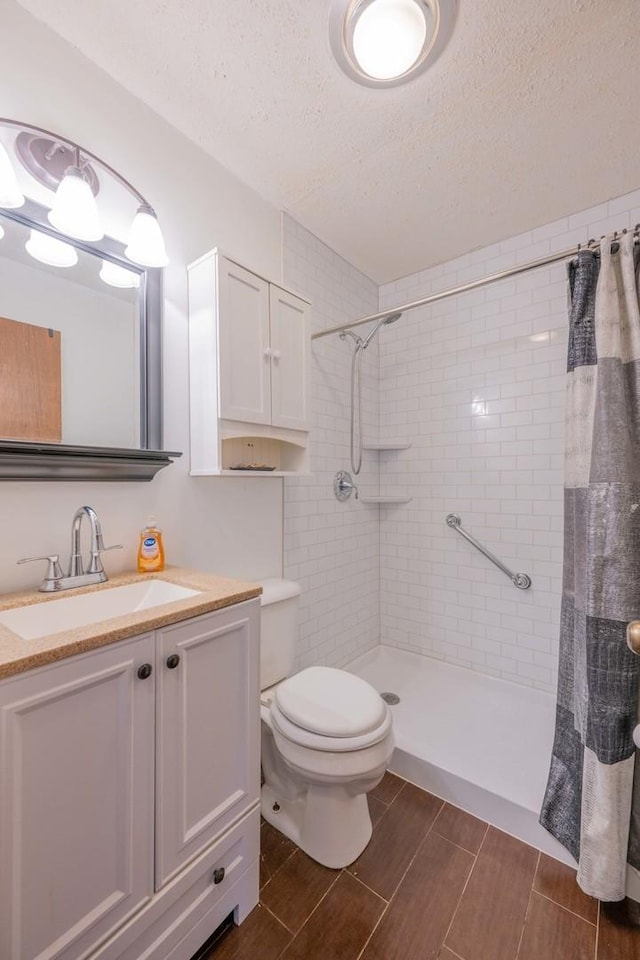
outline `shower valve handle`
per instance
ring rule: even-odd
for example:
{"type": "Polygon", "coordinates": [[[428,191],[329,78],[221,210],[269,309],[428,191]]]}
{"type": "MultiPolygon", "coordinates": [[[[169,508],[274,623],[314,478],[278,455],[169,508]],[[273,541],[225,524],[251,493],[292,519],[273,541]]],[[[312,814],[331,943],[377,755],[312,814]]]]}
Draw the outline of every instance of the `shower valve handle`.
{"type": "Polygon", "coordinates": [[[636,655],[640,655],[640,620],[635,620],[628,623],[626,631],[626,638],[629,649],[636,655]]]}

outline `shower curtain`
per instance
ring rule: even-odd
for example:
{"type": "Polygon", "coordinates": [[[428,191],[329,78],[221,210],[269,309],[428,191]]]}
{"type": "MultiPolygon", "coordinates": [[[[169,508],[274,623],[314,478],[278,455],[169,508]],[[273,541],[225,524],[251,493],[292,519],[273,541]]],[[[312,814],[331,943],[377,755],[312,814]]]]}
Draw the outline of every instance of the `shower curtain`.
{"type": "Polygon", "coordinates": [[[569,267],[569,338],[566,421],[564,555],[559,674],[554,747],[540,822],[578,861],[578,883],[586,893],[605,901],[624,899],[626,862],[640,870],[640,753],[637,759],[632,736],[637,716],[640,659],[627,648],[625,633],[627,621],[640,618],[640,316],[638,298],[638,257],[632,233],[625,233],[618,243],[612,237],[602,241],[600,255],[585,249],[569,267]]]}

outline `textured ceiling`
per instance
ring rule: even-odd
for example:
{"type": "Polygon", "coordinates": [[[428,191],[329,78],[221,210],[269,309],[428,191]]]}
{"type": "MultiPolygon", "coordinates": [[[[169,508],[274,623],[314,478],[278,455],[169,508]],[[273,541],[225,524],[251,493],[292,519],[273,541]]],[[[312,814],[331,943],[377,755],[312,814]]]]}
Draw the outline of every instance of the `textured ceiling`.
{"type": "Polygon", "coordinates": [[[121,84],[267,198],[283,207],[324,241],[378,282],[388,281],[550,221],[639,187],[637,70],[640,54],[638,0],[460,0],[453,36],[443,55],[423,76],[402,87],[374,91],[349,81],[330,56],[327,28],[329,0],[49,0],[20,0],[22,6],[54,29],[121,84]]]}

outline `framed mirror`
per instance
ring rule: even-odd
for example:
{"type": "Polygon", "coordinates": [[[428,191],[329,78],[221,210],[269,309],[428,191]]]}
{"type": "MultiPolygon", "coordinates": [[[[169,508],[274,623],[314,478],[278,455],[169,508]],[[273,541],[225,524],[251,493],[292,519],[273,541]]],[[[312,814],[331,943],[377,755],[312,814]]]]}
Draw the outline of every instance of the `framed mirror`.
{"type": "MultiPolygon", "coordinates": [[[[2,185],[0,181],[0,479],[150,479],[178,453],[162,452],[162,269],[132,262],[130,246],[107,236],[92,241],[71,237],[52,225],[52,206],[30,196],[14,207],[2,206],[2,185]]],[[[21,132],[15,139],[15,152],[19,155],[21,132]]]]}

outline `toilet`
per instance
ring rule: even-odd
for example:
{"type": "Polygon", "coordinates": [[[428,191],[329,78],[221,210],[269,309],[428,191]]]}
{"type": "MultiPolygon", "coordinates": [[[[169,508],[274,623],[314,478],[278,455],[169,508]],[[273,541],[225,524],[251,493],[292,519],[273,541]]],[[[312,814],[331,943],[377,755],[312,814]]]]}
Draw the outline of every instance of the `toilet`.
{"type": "Polygon", "coordinates": [[[297,635],[300,586],[291,580],[264,580],[261,601],[261,756],[264,781],[261,796],[261,810],[264,818],[320,864],[339,869],[353,862],[365,848],[373,831],[365,794],[381,782],[394,748],[391,711],[375,689],[364,680],[345,671],[322,666],[309,667],[292,676],[297,635]]]}

